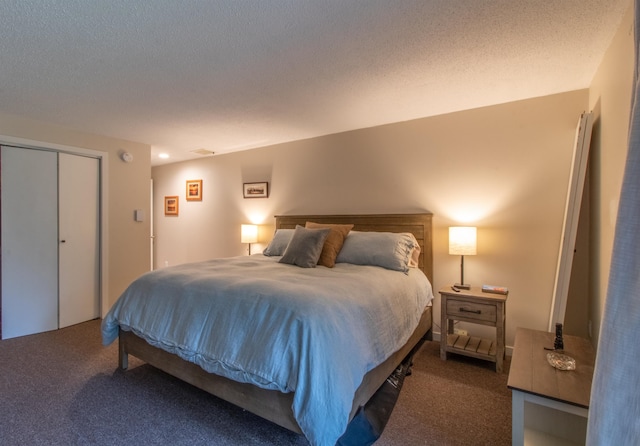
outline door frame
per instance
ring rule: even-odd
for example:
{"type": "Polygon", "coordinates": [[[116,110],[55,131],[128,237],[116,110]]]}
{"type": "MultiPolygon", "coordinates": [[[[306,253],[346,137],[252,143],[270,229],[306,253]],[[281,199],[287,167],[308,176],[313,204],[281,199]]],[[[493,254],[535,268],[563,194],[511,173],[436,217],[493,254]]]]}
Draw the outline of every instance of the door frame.
{"type": "Polygon", "coordinates": [[[99,222],[100,258],[99,293],[100,305],[100,315],[103,319],[109,309],[108,300],[109,271],[108,264],[109,255],[108,250],[109,245],[108,240],[108,197],[108,179],[109,153],[107,152],[90,149],[22,138],[0,135],[0,145],[15,146],[30,149],[50,151],[66,153],[76,155],[92,157],[99,160],[100,172],[99,208],[100,216],[99,222]]]}

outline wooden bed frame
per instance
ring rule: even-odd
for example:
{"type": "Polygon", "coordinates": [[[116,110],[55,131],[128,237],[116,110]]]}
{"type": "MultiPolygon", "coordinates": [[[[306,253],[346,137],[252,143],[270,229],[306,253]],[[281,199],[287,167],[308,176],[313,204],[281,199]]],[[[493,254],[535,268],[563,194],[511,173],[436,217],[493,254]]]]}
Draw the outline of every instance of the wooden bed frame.
{"type": "MultiPolygon", "coordinates": [[[[224,377],[206,372],[201,367],[151,345],[141,338],[128,331],[120,330],[119,339],[119,364],[122,369],[128,369],[128,355],[132,355],[165,372],[268,420],[297,433],[302,433],[292,413],[293,393],[284,393],[274,390],[263,389],[250,384],[236,382],[224,377]]],[[[421,250],[419,267],[433,284],[432,241],[432,230],[431,213],[419,214],[343,215],[314,215],[276,216],[276,228],[294,228],[297,224],[304,225],[307,220],[319,223],[354,224],[354,230],[363,231],[392,232],[412,232],[420,244],[421,250]]],[[[411,351],[420,346],[422,339],[432,339],[432,307],[428,306],[422,316],[419,325],[407,343],[384,362],[366,374],[354,397],[350,418],[354,416],[359,407],[364,405],[411,351]]]]}

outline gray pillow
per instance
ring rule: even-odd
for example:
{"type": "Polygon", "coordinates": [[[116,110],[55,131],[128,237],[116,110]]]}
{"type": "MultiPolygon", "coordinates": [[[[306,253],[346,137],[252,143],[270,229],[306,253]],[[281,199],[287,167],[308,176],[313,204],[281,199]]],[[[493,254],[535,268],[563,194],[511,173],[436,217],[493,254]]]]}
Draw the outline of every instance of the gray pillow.
{"type": "Polygon", "coordinates": [[[409,269],[414,250],[419,249],[418,243],[413,235],[409,233],[367,232],[351,231],[346,238],[342,248],[336,259],[336,263],[348,263],[360,265],[372,265],[407,273],[409,269]]]}
{"type": "Polygon", "coordinates": [[[294,229],[278,229],[275,233],[273,238],[267,247],[264,249],[263,254],[266,256],[282,256],[284,253],[294,233],[294,229]]]}
{"type": "Polygon", "coordinates": [[[308,229],[298,225],[295,229],[288,245],[282,257],[278,262],[295,265],[306,268],[311,268],[316,267],[321,254],[324,243],[330,232],[330,228],[316,229],[308,229]]]}

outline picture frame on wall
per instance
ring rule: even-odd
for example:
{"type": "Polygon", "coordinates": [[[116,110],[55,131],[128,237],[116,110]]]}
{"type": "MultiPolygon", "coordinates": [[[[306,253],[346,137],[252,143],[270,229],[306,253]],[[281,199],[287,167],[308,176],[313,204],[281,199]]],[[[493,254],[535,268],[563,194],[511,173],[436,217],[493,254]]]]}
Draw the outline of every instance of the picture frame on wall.
{"type": "Polygon", "coordinates": [[[186,201],[202,201],[202,191],[203,182],[200,178],[200,180],[186,180],[186,201]]]}
{"type": "Polygon", "coordinates": [[[179,196],[164,196],[164,212],[165,216],[178,216],[179,210],[179,196]]]}
{"type": "Polygon", "coordinates": [[[268,198],[268,182],[256,182],[252,183],[243,183],[243,198],[268,198]]]}

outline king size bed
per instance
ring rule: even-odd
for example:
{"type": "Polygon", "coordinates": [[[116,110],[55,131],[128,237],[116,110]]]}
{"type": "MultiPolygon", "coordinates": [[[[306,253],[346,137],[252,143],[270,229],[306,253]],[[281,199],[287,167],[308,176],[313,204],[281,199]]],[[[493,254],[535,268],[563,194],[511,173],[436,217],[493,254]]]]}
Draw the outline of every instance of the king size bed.
{"type": "Polygon", "coordinates": [[[150,272],[135,280],[114,305],[102,323],[103,342],[106,346],[118,338],[120,367],[126,369],[131,355],[208,392],[295,432],[303,434],[312,445],[335,445],[352,418],[408,355],[432,334],[432,251],[431,214],[417,214],[277,216],[274,238],[262,254],[180,265],[150,272]]]}

